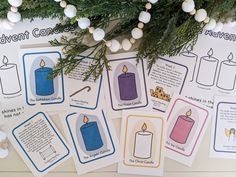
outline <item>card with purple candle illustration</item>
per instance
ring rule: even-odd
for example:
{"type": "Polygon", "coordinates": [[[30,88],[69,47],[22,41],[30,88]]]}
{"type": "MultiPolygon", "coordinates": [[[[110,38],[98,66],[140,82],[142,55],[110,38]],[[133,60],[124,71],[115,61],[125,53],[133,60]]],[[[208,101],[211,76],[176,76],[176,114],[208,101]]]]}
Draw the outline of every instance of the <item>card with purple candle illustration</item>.
{"type": "Polygon", "coordinates": [[[121,110],[137,109],[146,108],[151,109],[148,101],[147,84],[146,80],[147,78],[145,70],[145,64],[142,58],[138,64],[136,62],[137,57],[135,52],[120,54],[112,55],[107,56],[109,57],[111,69],[104,72],[104,83],[105,89],[108,94],[105,94],[107,103],[108,113],[109,118],[121,118],[121,110]]]}
{"type": "Polygon", "coordinates": [[[210,109],[205,106],[195,102],[189,100],[182,96],[178,95],[174,95],[166,112],[167,116],[167,131],[165,147],[166,149],[166,156],[170,158],[186,165],[191,166],[193,162],[199,146],[209,123],[210,119],[210,109]]]}
{"type": "Polygon", "coordinates": [[[64,110],[69,108],[69,100],[67,92],[68,92],[67,85],[67,78],[61,71],[61,75],[57,76],[54,78],[52,77],[54,65],[62,58],[62,56],[60,48],[55,48],[38,48],[22,49],[20,54],[21,58],[24,77],[24,85],[25,105],[28,107],[33,107],[37,105],[45,110],[53,111],[58,110],[64,110]]]}

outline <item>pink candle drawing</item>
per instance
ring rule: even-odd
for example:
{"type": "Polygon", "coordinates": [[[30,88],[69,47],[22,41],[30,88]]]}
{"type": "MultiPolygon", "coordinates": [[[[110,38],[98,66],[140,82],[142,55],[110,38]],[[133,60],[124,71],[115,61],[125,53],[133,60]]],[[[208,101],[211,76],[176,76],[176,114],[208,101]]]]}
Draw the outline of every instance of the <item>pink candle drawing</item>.
{"type": "Polygon", "coordinates": [[[195,122],[190,116],[192,115],[192,113],[191,109],[185,113],[187,114],[185,115],[180,115],[177,120],[174,126],[170,135],[170,138],[174,141],[181,144],[185,144],[191,131],[193,126],[195,122]]]}
{"type": "Polygon", "coordinates": [[[123,100],[128,101],[136,99],[138,97],[136,85],[136,81],[135,74],[130,72],[128,72],[128,68],[125,64],[123,68],[123,73],[118,76],[118,83],[119,87],[120,99],[123,100]]]}

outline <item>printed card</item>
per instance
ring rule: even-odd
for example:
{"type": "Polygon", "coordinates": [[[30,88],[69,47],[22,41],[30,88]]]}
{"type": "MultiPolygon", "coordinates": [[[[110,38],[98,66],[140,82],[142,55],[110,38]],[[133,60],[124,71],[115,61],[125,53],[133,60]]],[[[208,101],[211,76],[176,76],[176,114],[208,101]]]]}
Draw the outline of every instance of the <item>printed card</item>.
{"type": "Polygon", "coordinates": [[[157,62],[153,65],[149,73],[148,82],[149,80],[148,89],[149,89],[148,94],[154,110],[158,110],[164,112],[167,108],[169,104],[174,93],[178,93],[181,94],[187,77],[188,72],[188,68],[185,66],[181,64],[162,58],[158,58],[157,62]]]}
{"type": "Polygon", "coordinates": [[[74,152],[73,158],[74,160],[78,175],[80,175],[118,162],[119,160],[119,155],[118,140],[116,136],[116,133],[111,121],[107,117],[103,109],[91,110],[78,108],[74,111],[64,115],[60,115],[68,141],[69,141],[74,152]]]}
{"type": "Polygon", "coordinates": [[[40,107],[44,110],[52,111],[57,110],[65,110],[69,108],[69,104],[67,83],[67,79],[64,75],[62,71],[59,75],[52,79],[49,78],[53,71],[54,66],[56,65],[58,61],[62,59],[61,48],[48,47],[50,48],[38,48],[22,49],[20,57],[21,59],[24,78],[25,103],[27,107],[36,107],[34,106],[40,107]]]}
{"type": "Polygon", "coordinates": [[[11,143],[35,176],[42,176],[46,174],[60,164],[67,160],[70,156],[70,151],[68,146],[64,139],[47,114],[43,112],[39,112],[17,123],[12,123],[8,126],[12,127],[9,130],[9,139],[11,143]]]}
{"type": "MultiPolygon", "coordinates": [[[[93,110],[97,108],[98,106],[101,88],[102,86],[102,76],[95,80],[94,79],[93,77],[89,77],[85,82],[84,79],[84,74],[89,68],[93,62],[93,58],[85,58],[87,59],[83,59],[77,67],[69,73],[68,79],[69,85],[70,106],[76,108],[81,108],[93,110]]],[[[79,57],[78,60],[80,59],[79,57]]]]}
{"type": "Polygon", "coordinates": [[[136,53],[128,53],[124,54],[111,55],[107,57],[109,58],[111,69],[104,72],[106,76],[106,81],[105,85],[107,94],[106,93],[106,98],[108,109],[108,114],[110,118],[119,118],[123,115],[120,113],[124,110],[143,108],[148,107],[148,102],[146,76],[146,71],[143,60],[141,60],[137,63],[136,53]]]}
{"type": "Polygon", "coordinates": [[[205,132],[208,126],[210,119],[210,113],[209,108],[191,101],[182,96],[174,95],[170,104],[167,110],[167,128],[165,148],[167,157],[189,166],[191,166],[193,162],[205,132]]]}
{"type": "Polygon", "coordinates": [[[161,176],[163,175],[164,157],[164,149],[165,127],[165,117],[163,113],[159,112],[154,113],[146,112],[133,111],[129,110],[130,111],[123,111],[122,124],[120,143],[121,145],[121,151],[123,159],[124,160],[119,163],[118,170],[119,173],[136,174],[144,175],[161,176]]]}
{"type": "Polygon", "coordinates": [[[214,100],[214,109],[212,125],[211,143],[210,154],[211,157],[224,158],[231,158],[235,159],[236,157],[236,145],[235,147],[236,141],[236,116],[235,118],[236,110],[236,103],[235,101],[236,97],[235,97],[216,96],[214,100]]]}

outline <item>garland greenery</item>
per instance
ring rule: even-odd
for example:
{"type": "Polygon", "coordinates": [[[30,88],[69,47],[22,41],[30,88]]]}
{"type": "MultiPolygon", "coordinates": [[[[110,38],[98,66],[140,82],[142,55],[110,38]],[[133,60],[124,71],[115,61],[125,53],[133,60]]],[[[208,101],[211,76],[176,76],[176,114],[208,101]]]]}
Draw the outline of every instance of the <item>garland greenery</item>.
{"type": "MultiPolygon", "coordinates": [[[[155,62],[159,56],[167,55],[171,56],[176,55],[190,42],[195,44],[199,33],[204,28],[204,23],[199,23],[194,20],[194,17],[182,11],[182,0],[159,0],[152,8],[150,11],[152,17],[150,22],[143,28],[144,35],[137,46],[138,58],[147,58],[149,69],[155,62]]],[[[67,2],[74,5],[78,9],[77,17],[64,21],[56,26],[54,30],[62,30],[71,25],[77,26],[76,18],[83,17],[88,17],[95,28],[99,27],[107,30],[106,40],[130,36],[130,32],[137,24],[140,11],[144,10],[144,7],[147,2],[146,0],[68,0],[67,2]]],[[[56,40],[50,41],[51,45],[56,46],[64,46],[63,51],[66,57],[55,66],[53,76],[58,75],[63,67],[66,75],[77,66],[84,58],[93,56],[94,62],[85,74],[85,79],[92,75],[95,79],[102,73],[104,68],[109,69],[109,62],[106,56],[107,52],[107,48],[104,42],[90,43],[85,43],[91,35],[87,30],[78,30],[72,32],[70,36],[62,36],[60,40],[56,40]],[[79,55],[90,48],[91,53],[83,57],[79,57],[79,55]]],[[[44,18],[50,17],[63,19],[64,15],[63,10],[58,3],[53,0],[23,0],[22,6],[20,6],[19,11],[24,19],[32,19],[37,17],[44,18]]],[[[236,6],[236,0],[195,0],[196,9],[205,8],[209,16],[221,21],[229,17],[236,18],[231,13],[236,6]]],[[[5,0],[0,1],[0,18],[5,18],[9,8],[9,3],[5,0]]]]}

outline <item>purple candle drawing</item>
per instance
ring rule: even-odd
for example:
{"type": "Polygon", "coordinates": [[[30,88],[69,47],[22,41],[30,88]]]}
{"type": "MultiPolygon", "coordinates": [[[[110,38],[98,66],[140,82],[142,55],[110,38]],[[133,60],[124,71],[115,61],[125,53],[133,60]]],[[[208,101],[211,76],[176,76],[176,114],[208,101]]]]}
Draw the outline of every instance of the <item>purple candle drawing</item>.
{"type": "Polygon", "coordinates": [[[136,81],[135,74],[130,72],[128,72],[128,67],[125,65],[124,64],[122,71],[123,73],[118,76],[118,81],[120,97],[121,100],[128,101],[136,99],[138,96],[137,92],[136,81]]]}

